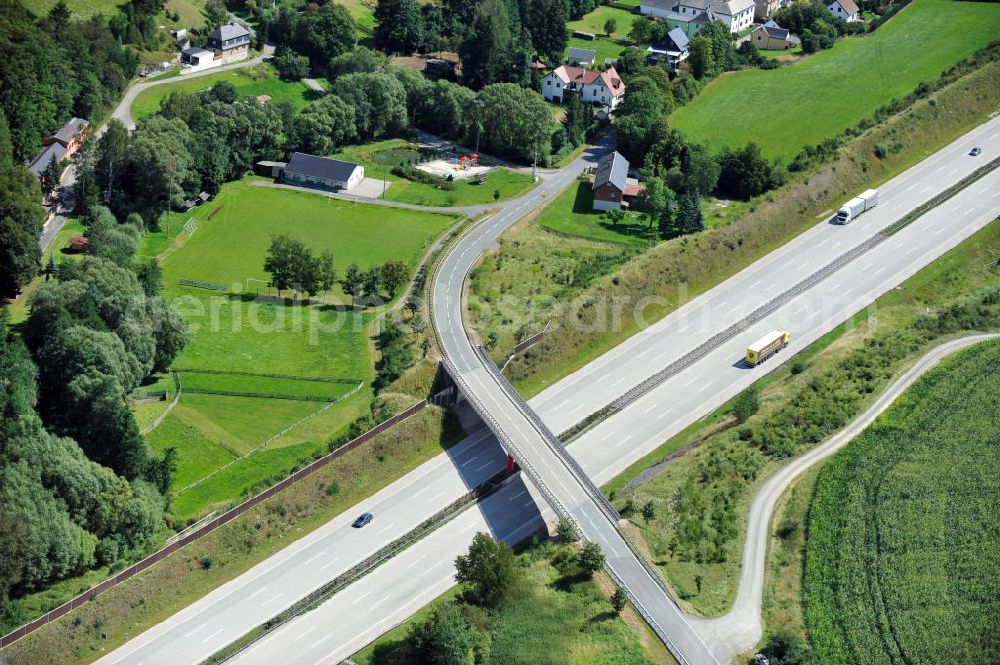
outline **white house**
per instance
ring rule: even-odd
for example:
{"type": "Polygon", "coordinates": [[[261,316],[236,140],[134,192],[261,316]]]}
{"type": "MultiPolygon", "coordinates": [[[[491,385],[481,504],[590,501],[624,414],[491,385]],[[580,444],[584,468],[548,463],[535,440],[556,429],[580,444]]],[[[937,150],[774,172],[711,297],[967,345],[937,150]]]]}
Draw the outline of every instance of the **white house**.
{"type": "Polygon", "coordinates": [[[643,15],[664,18],[671,27],[679,27],[690,37],[697,33],[706,18],[724,23],[732,34],[737,34],[752,26],[756,6],[754,0],[641,0],[640,11],[643,15]]]}
{"type": "Polygon", "coordinates": [[[353,190],[364,178],[365,171],[363,165],[296,152],[281,171],[285,182],[308,187],[335,191],[344,190],[353,190]]]}
{"type": "Polygon", "coordinates": [[[599,104],[611,110],[615,109],[623,97],[626,87],[613,66],[602,72],[569,65],[562,65],[546,75],[542,83],[542,94],[546,100],[561,103],[567,100],[569,94],[579,94],[583,103],[599,104]]]}
{"type": "Polygon", "coordinates": [[[679,27],[673,27],[661,40],[647,48],[650,60],[675,68],[688,57],[688,50],[689,40],[685,32],[679,27]]]}
{"type": "Polygon", "coordinates": [[[852,0],[834,0],[827,5],[827,7],[831,14],[835,17],[843,19],[848,22],[855,22],[860,20],[860,10],[857,4],[852,0]]]}

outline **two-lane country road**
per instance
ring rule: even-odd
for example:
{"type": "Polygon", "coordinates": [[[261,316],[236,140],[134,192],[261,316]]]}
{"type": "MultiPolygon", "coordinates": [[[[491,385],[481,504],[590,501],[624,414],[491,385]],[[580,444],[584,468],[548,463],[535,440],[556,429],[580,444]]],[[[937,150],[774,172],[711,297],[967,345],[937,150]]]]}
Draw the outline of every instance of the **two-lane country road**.
{"type": "MultiPolygon", "coordinates": [[[[335,520],[101,659],[99,663],[175,663],[193,653],[207,656],[259,623],[260,614],[275,614],[294,599],[271,600],[275,579],[307,579],[305,586],[319,586],[435,512],[502,466],[503,456],[493,438],[482,431],[449,452],[423,466],[335,520]],[[394,525],[376,543],[358,542],[357,532],[340,531],[341,523],[370,508],[380,523],[394,525]],[[295,553],[315,547],[304,560],[323,552],[327,561],[342,558],[322,572],[316,564],[293,566],[295,553]],[[216,604],[228,592],[237,598],[229,607],[216,604]],[[269,589],[251,599],[247,598],[265,585],[269,589]],[[184,635],[207,624],[189,638],[184,635]],[[257,608],[271,602],[264,613],[257,608]]],[[[507,489],[462,515],[477,515],[476,520],[462,526],[452,523],[343,591],[314,612],[295,620],[241,655],[238,663],[299,663],[338,662],[435,597],[449,578],[453,557],[465,550],[475,530],[491,529],[498,537],[518,538],[503,526],[518,517],[539,525],[534,500],[507,489]],[[435,585],[430,583],[431,574],[414,574],[404,566],[417,546],[434,560],[435,585]],[[387,602],[371,609],[368,598],[407,597],[403,604],[387,602]],[[330,634],[315,650],[304,648],[330,634]],[[301,639],[302,631],[313,629],[313,634],[301,639]]],[[[644,366],[624,381],[616,373],[617,363],[597,372],[595,362],[547,389],[530,402],[545,423],[557,431],[591,412],[565,413],[577,401],[613,382],[618,394],[668,362],[694,340],[701,341],[739,316],[740,294],[751,287],[788,284],[786,270],[865,223],[867,217],[901,203],[895,217],[932,196],[944,186],[909,185],[933,166],[941,177],[960,178],[979,165],[966,155],[971,144],[984,146],[984,159],[1000,153],[1000,120],[983,125],[881,187],[883,204],[847,228],[821,223],[780,250],[782,259],[762,258],[771,267],[748,278],[758,264],[718,286],[625,343],[635,345],[665,343],[664,350],[642,348],[644,366]],[[593,372],[581,385],[581,373],[593,372]]],[[[792,351],[803,347],[990,221],[1000,208],[999,187],[995,179],[980,182],[836,274],[848,284],[829,281],[809,295],[787,304],[775,317],[785,317],[806,305],[808,320],[794,326],[792,351]]],[[[568,449],[596,483],[605,482],[687,425],[718,406],[760,375],[733,366],[754,329],[628,408],[585,434],[568,449]]],[[[546,179],[538,193],[549,197],[573,181],[574,173],[557,182],[546,179]]],[[[747,635],[738,635],[734,641],[746,643],[747,635]]],[[[778,318],[760,324],[774,325],[778,318]]]]}

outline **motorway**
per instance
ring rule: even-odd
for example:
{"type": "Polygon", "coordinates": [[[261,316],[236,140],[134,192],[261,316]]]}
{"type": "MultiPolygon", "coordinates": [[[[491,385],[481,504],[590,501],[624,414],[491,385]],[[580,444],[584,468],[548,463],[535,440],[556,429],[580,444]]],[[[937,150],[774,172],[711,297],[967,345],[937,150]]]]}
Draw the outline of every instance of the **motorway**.
{"type": "MultiPolygon", "coordinates": [[[[1000,208],[1000,185],[994,172],[738,337],[580,437],[569,450],[594,481],[602,483],[761,376],[738,365],[745,344],[763,329],[786,327],[793,333],[791,352],[802,348],[990,221],[1000,208]]],[[[196,662],[291,603],[304,588],[315,588],[436,511],[498,468],[504,458],[493,437],[483,430],[353,509],[99,661],[103,663],[196,662]],[[377,521],[360,533],[343,528],[362,509],[374,511],[377,521]]],[[[965,154],[971,144],[983,145],[986,159],[1000,150],[1000,122],[992,121],[880,188],[881,204],[848,228],[823,223],[624,343],[643,362],[622,380],[618,372],[624,361],[608,362],[604,356],[546,390],[530,403],[547,425],[557,432],[604,404],[681,353],[740,317],[746,293],[765,288],[783,289],[794,281],[792,275],[811,271],[827,256],[836,254],[971,171],[978,163],[965,154]],[[572,399],[573,413],[565,408],[572,399]]],[[[461,516],[473,522],[454,521],[336,596],[319,609],[292,622],[241,655],[236,663],[273,662],[277,652],[284,663],[337,662],[434,597],[451,578],[453,556],[464,551],[475,530],[488,529],[500,537],[516,538],[541,524],[536,503],[508,488],[461,516]],[[418,575],[406,568],[419,551],[432,552],[435,569],[420,564],[418,575]]],[[[694,624],[722,661],[759,632],[759,619],[728,638],[714,634],[708,621],[694,624]]],[[[522,214],[538,203],[532,196],[550,196],[568,184],[582,164],[576,164],[546,180],[532,195],[507,207],[522,214]]],[[[772,368],[791,354],[785,353],[769,362],[772,368]]],[[[496,223],[490,230],[497,234],[507,227],[496,223]]]]}

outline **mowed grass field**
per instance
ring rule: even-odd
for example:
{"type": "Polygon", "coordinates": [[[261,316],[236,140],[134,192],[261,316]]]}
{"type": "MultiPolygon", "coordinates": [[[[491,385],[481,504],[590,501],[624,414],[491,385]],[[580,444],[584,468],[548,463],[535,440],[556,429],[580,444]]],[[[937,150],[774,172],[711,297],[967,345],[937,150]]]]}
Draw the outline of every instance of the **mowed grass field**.
{"type": "MultiPolygon", "coordinates": [[[[332,250],[339,273],[354,261],[364,268],[394,257],[415,265],[429,243],[458,219],[454,216],[353,204],[314,194],[257,186],[249,179],[227,184],[215,199],[191,212],[198,225],[193,235],[178,231],[186,217],[174,214],[169,229],[146,235],[144,254],[161,254],[165,294],[190,325],[191,341],[175,361],[182,382],[182,399],[161,424],[146,436],[154,450],[177,449],[179,460],[173,512],[187,520],[235,499],[249,487],[285,473],[299,461],[326,450],[326,441],[367,411],[372,394],[369,385],[374,373],[366,330],[372,314],[351,309],[337,286],[333,295],[341,304],[320,299],[311,305],[291,304],[278,298],[266,284],[263,262],[272,234],[286,233],[305,242],[315,252],[332,250]],[[344,398],[332,407],[323,402],[254,396],[184,393],[183,387],[232,392],[344,398]],[[181,279],[225,285],[229,293],[179,285],[181,279]],[[296,377],[334,377],[336,382],[250,376],[238,372],[296,377]],[[223,370],[232,374],[206,374],[184,370],[223,370]],[[304,421],[261,448],[263,444],[299,421],[304,421]],[[347,396],[363,380],[363,387],[347,396]]],[[[140,412],[162,410],[162,403],[139,406],[140,412]]],[[[160,388],[173,381],[167,377],[151,387],[160,388]]]]}
{"type": "Polygon", "coordinates": [[[319,97],[320,93],[310,90],[300,81],[289,82],[280,80],[274,67],[269,64],[261,64],[248,69],[237,69],[191,78],[180,76],[171,79],[171,83],[154,86],[139,93],[134,102],[131,110],[133,118],[137,121],[159,111],[161,101],[174,92],[194,93],[212,87],[216,82],[225,81],[232,83],[242,97],[257,97],[263,95],[269,95],[271,103],[286,101],[290,102],[295,110],[299,111],[311,101],[319,97]]]}
{"type": "Polygon", "coordinates": [[[650,230],[644,217],[637,214],[614,226],[602,213],[593,210],[593,198],[592,183],[585,181],[581,181],[563,192],[543,210],[536,220],[538,225],[559,233],[590,239],[595,241],[644,246],[655,240],[656,228],[650,230]]]}
{"type": "Polygon", "coordinates": [[[996,574],[1000,567],[1000,432],[1000,342],[986,342],[961,353],[908,389],[878,420],[822,469],[810,515],[805,578],[806,622],[819,661],[825,664],[918,662],[928,664],[1000,662],[1000,635],[995,628],[1000,605],[996,574]]]}
{"type": "Polygon", "coordinates": [[[635,20],[644,20],[640,15],[621,9],[602,4],[579,20],[567,22],[567,29],[570,35],[568,46],[593,50],[596,52],[595,66],[602,67],[606,58],[617,58],[623,49],[631,44],[627,41],[627,36],[635,20]],[[609,38],[604,31],[604,25],[609,18],[614,18],[617,24],[615,32],[609,38]],[[594,41],[571,36],[573,31],[581,31],[596,35],[594,41]]]}
{"type": "MultiPolygon", "coordinates": [[[[119,11],[119,6],[124,3],[120,0],[64,0],[74,18],[80,18],[85,19],[97,14],[102,14],[107,18],[119,11]]],[[[167,0],[166,9],[170,14],[176,13],[180,15],[179,25],[199,25],[204,22],[203,12],[205,5],[205,0],[167,0]]],[[[46,15],[59,0],[31,0],[23,3],[38,16],[46,15]]]]}
{"type": "Polygon", "coordinates": [[[833,48],[813,55],[797,63],[771,71],[752,69],[724,74],[707,86],[692,102],[671,114],[671,125],[685,133],[691,140],[708,142],[713,151],[755,140],[769,157],[792,158],[803,146],[817,144],[871,115],[878,107],[912,92],[921,81],[936,79],[940,72],[1000,36],[1000,3],[947,0],[916,0],[871,35],[840,40],[833,48]]]}

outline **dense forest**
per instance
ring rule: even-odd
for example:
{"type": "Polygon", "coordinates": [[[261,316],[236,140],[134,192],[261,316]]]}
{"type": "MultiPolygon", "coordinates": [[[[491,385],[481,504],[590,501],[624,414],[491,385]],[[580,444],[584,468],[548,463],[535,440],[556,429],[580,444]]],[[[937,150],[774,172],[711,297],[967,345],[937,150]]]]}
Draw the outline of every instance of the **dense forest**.
{"type": "MultiPolygon", "coordinates": [[[[91,253],[79,261],[49,265],[45,279],[31,295],[29,320],[15,330],[4,307],[0,312],[0,583],[0,614],[6,626],[23,620],[17,598],[98,565],[111,565],[144,552],[163,523],[173,466],[173,455],[153,456],[142,437],[128,403],[128,396],[150,373],[165,368],[188,340],[186,326],[159,296],[159,271],[155,263],[140,264],[136,257],[144,220],[135,214],[118,218],[96,201],[85,212],[91,253]]],[[[41,270],[38,236],[44,216],[39,181],[22,165],[36,155],[44,139],[74,115],[98,121],[116,102],[139,65],[137,53],[122,40],[142,43],[154,30],[149,17],[162,9],[162,1],[133,0],[122,5],[115,17],[76,22],[62,2],[39,19],[17,0],[0,0],[0,195],[0,273],[4,297],[16,295],[41,270]]]]}

